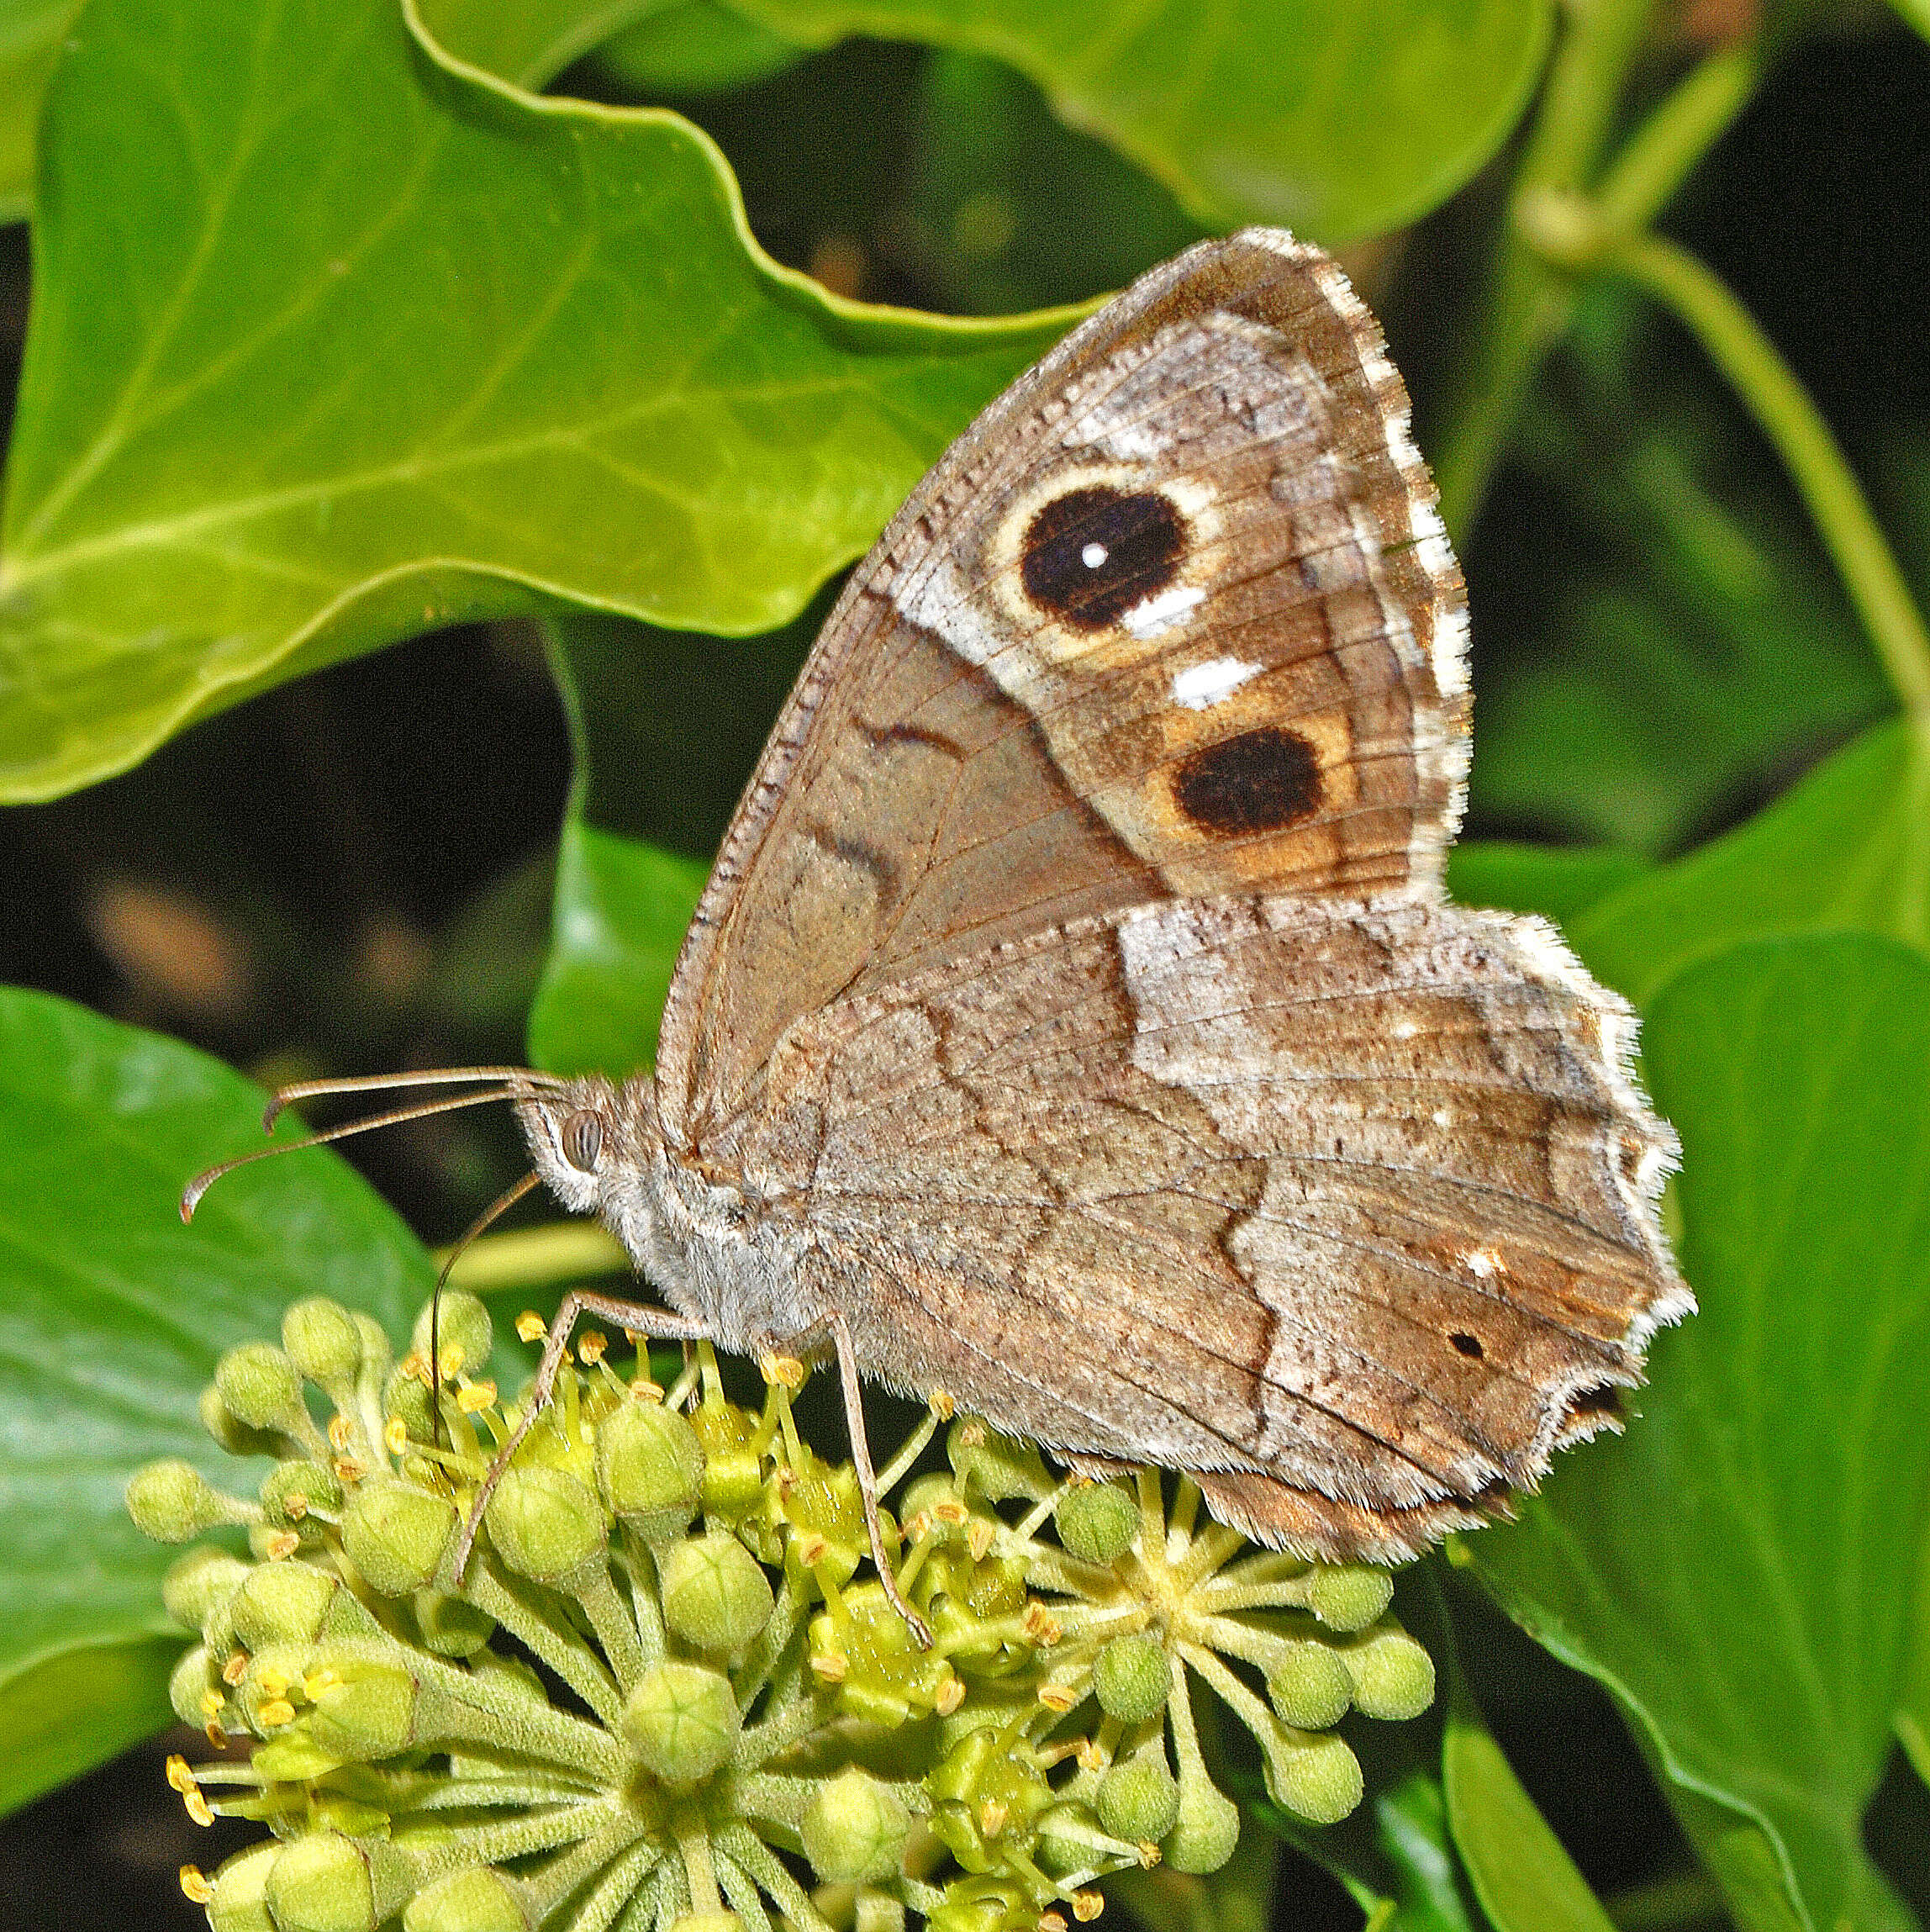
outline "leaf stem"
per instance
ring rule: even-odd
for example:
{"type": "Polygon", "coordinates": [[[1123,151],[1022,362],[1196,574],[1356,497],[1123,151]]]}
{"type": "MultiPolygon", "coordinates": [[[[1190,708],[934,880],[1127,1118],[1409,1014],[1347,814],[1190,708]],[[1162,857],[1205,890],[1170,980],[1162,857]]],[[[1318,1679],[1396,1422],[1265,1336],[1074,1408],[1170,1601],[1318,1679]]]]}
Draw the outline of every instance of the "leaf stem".
{"type": "MultiPolygon", "coordinates": [[[[478,1293],[555,1285],[562,1282],[631,1272],[631,1262],[619,1242],[597,1222],[573,1220],[479,1238],[467,1248],[451,1271],[450,1284],[478,1293]]],[[[448,1249],[440,1249],[433,1256],[440,1265],[448,1261],[448,1249]]]]}
{"type": "MultiPolygon", "coordinates": [[[[1508,430],[1542,360],[1565,330],[1580,289],[1573,272],[1548,260],[1523,230],[1521,211],[1546,193],[1579,192],[1597,168],[1611,117],[1648,18],[1648,7],[1618,1],[1577,8],[1551,72],[1539,122],[1517,174],[1493,270],[1477,361],[1463,381],[1460,401],[1440,442],[1436,467],[1444,519],[1457,541],[1463,538],[1479,507],[1508,430]]],[[[1759,40],[1728,45],[1709,55],[1674,88],[1625,145],[1601,183],[1598,203],[1620,230],[1637,230],[1652,219],[1751,98],[1766,66],[1759,40]]]]}
{"type": "Polygon", "coordinates": [[[1854,474],[1811,397],[1753,316],[1714,272],[1678,244],[1654,234],[1610,236],[1595,258],[1600,268],[1627,279],[1663,304],[1692,333],[1743,400],[1782,458],[1864,622],[1898,699],[1923,731],[1930,731],[1930,634],[1854,474]]]}

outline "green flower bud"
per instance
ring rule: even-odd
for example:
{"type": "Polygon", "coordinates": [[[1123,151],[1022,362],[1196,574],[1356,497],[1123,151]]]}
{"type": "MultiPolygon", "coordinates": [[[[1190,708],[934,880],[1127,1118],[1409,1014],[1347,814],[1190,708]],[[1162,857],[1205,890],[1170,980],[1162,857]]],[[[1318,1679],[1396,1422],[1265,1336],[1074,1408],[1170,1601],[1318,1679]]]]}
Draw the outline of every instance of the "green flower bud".
{"type": "Polygon", "coordinates": [[[1339,1659],[1352,1680],[1354,1702],[1365,1715],[1374,1718],[1397,1720],[1416,1718],[1432,1704],[1436,1688],[1434,1665],[1425,1648],[1398,1627],[1391,1624],[1369,1632],[1340,1649],[1339,1659]]]}
{"type": "Polygon", "coordinates": [[[213,1895],[206,1908],[212,1932],[277,1932],[269,1912],[266,1893],[269,1874],[281,1850],[278,1843],[273,1840],[253,1846],[224,1862],[213,1877],[213,1895]]]}
{"type": "Polygon", "coordinates": [[[746,1932],[741,1916],[730,1909],[688,1913],[673,1922],[670,1932],[746,1932]]]}
{"type": "Polygon", "coordinates": [[[638,1398],[626,1402],[599,1424],[596,1449],[599,1485],[609,1509],[634,1533],[652,1544],[679,1535],[693,1518],[702,1498],[705,1456],[697,1434],[683,1415],[638,1398]]]}
{"type": "MultiPolygon", "coordinates": [[[[1115,1638],[1100,1651],[1093,1665],[1093,1690],[1105,1714],[1129,1725],[1143,1723],[1163,1709],[1172,1690],[1172,1669],[1159,1639],[1144,1633],[1115,1638]]],[[[1136,1837],[1158,1836],[1158,1833],[1141,1833],[1136,1837]]]]}
{"type": "Polygon", "coordinates": [[[1161,1846],[1167,1865],[1179,1873],[1202,1875],[1220,1870],[1230,1859],[1237,1843],[1241,1823],[1238,1808],[1202,1775],[1181,1780],[1177,1820],[1161,1846]]]}
{"type": "Polygon", "coordinates": [[[910,1827],[910,1813],[895,1792],[863,1771],[854,1766],[820,1785],[799,1824],[804,1850],[820,1880],[830,1883],[869,1884],[899,1874],[910,1827]]]}
{"type": "Polygon", "coordinates": [[[1353,1699],[1355,1681],[1333,1646],[1315,1639],[1289,1640],[1283,1655],[1268,1666],[1268,1691],[1276,1712],[1289,1723],[1308,1731],[1323,1729],[1339,1721],[1353,1699]]]}
{"type": "Polygon", "coordinates": [[[436,1880],[409,1902],[402,1916],[403,1932],[530,1932],[530,1922],[519,1901],[517,1887],[506,1874],[488,1866],[472,1866],[436,1880]]]}
{"type": "Polygon", "coordinates": [[[854,1932],[905,1932],[906,1913],[904,1903],[891,1893],[865,1888],[858,1892],[854,1902],[854,1932]]]}
{"type": "Polygon", "coordinates": [[[208,1692],[222,1695],[208,1649],[198,1644],[184,1653],[171,1672],[168,1693],[171,1707],[181,1722],[200,1730],[210,1721],[210,1710],[206,1702],[208,1692]]]}
{"type": "Polygon", "coordinates": [[[408,1437],[414,1441],[431,1442],[435,1436],[435,1423],[429,1391],[422,1380],[398,1365],[388,1373],[382,1403],[385,1421],[400,1421],[408,1437]]]}
{"type": "Polygon", "coordinates": [[[386,1596],[405,1596],[427,1586],[435,1576],[456,1527],[456,1512],[450,1502],[399,1481],[370,1479],[360,1485],[350,1499],[343,1516],[342,1539],[345,1555],[371,1586],[386,1596]]]}
{"type": "Polygon", "coordinates": [[[493,1618],[456,1595],[433,1590],[417,1592],[413,1602],[414,1618],[424,1649],[439,1656],[460,1659],[471,1657],[483,1647],[496,1628],[493,1618]]]}
{"type": "Polygon", "coordinates": [[[312,1831],[279,1847],[266,1880],[266,1896],[277,1932],[372,1932],[413,1890],[413,1875],[404,1855],[377,1840],[355,1840],[333,1831],[312,1831]]]}
{"type": "Polygon", "coordinates": [[[341,1488],[332,1471],[316,1461],[296,1460],[278,1463],[263,1480],[259,1494],[269,1523],[281,1528],[298,1527],[314,1507],[332,1513],[340,1507],[341,1488]]]}
{"type": "Polygon", "coordinates": [[[1035,1859],[1048,1871],[1057,1876],[1090,1868],[1101,1862],[1107,1855],[1104,1834],[1095,1814],[1084,1804],[1068,1803],[1055,1806],[1041,1816],[1034,1851],[1035,1859]]]}
{"type": "Polygon", "coordinates": [[[1265,1774],[1268,1788],[1277,1802],[1299,1817],[1317,1824],[1334,1824],[1349,1815],[1359,1803],[1364,1789],[1360,1766],[1348,1745],[1339,1736],[1327,1733],[1284,1736],[1275,1739],[1266,1753],[1265,1774]]]}
{"type": "Polygon", "coordinates": [[[414,1744],[419,1687],[414,1678],[398,1664],[340,1650],[319,1652],[306,1680],[315,1705],[309,1722],[313,1740],[320,1750],[347,1761],[372,1762],[401,1753],[414,1744]]]}
{"type": "Polygon", "coordinates": [[[240,1519],[240,1506],[215,1490],[191,1464],[179,1459],[167,1459],[150,1464],[135,1473],[125,1487],[125,1507],[138,1529],[157,1542],[183,1544],[215,1526],[240,1519]]]}
{"type": "Polygon", "coordinates": [[[1094,1803],[1101,1824],[1109,1834],[1133,1844],[1162,1839],[1173,1828],[1179,1815],[1179,1788],[1163,1760],[1151,1754],[1115,1763],[1099,1779],[1094,1803]]]}
{"type": "Polygon", "coordinates": [[[354,1317],[338,1302],[319,1296],[294,1303],[285,1312],[282,1326],[282,1348],[300,1374],[331,1394],[353,1384],[363,1359],[363,1338],[354,1317]]]}
{"type": "Polygon", "coordinates": [[[646,1771],[673,1785],[693,1783],[709,1775],[728,1758],[741,1730],[741,1718],[730,1681],[721,1673],[698,1665],[668,1660],[650,1667],[630,1695],[621,1715],[620,1728],[646,1771]]]}
{"type": "Polygon", "coordinates": [[[438,1366],[446,1376],[460,1369],[473,1374],[485,1373],[493,1347],[493,1323],[488,1308],[476,1296],[465,1291],[451,1289],[441,1293],[438,1314],[435,1304],[425,1304],[416,1318],[412,1344],[426,1359],[430,1353],[432,1312],[436,1314],[435,1328],[438,1366]]]}
{"type": "Polygon", "coordinates": [[[363,1372],[372,1372],[373,1379],[378,1382],[385,1376],[393,1356],[388,1333],[374,1318],[361,1312],[351,1312],[361,1344],[363,1372]]]}
{"type": "Polygon", "coordinates": [[[1127,1551],[1138,1531],[1141,1514],[1135,1502],[1122,1488],[1112,1483],[1097,1483],[1073,1489],[1059,1502],[1055,1516],[1060,1542],[1069,1554],[1089,1561],[1110,1565],[1127,1551]]]}
{"type": "Polygon", "coordinates": [[[1392,1578],[1386,1570],[1355,1565],[1337,1566],[1318,1565],[1310,1578],[1309,1607],[1322,1624],[1342,1633],[1361,1630],[1377,1621],[1385,1611],[1392,1597],[1392,1578]]]}
{"type": "Polygon", "coordinates": [[[222,1549],[203,1544],[186,1552],[170,1566],[161,1585],[162,1602],[169,1615],[185,1629],[199,1632],[216,1603],[231,1596],[250,1573],[250,1567],[222,1549]]]}
{"type": "Polygon", "coordinates": [[[600,1501],[587,1485],[567,1471],[540,1463],[511,1466],[504,1472],[487,1506],[485,1521],[493,1545],[510,1569],[543,1582],[561,1582],[603,1555],[606,1546],[606,1519],[600,1501]]]}
{"type": "Polygon", "coordinates": [[[968,1484],[991,1502],[1020,1498],[1035,1502],[1052,1493],[1057,1486],[1046,1470],[1038,1451],[1032,1444],[996,1432],[978,1418],[962,1416],[952,1423],[947,1438],[947,1455],[962,1486],[968,1484]]]}
{"type": "Polygon", "coordinates": [[[226,1410],[245,1426],[258,1429],[285,1429],[299,1426],[306,1412],[302,1405],[301,1377],[293,1362],[283,1350],[270,1343],[250,1341],[228,1350],[217,1362],[214,1384],[226,1410]]]}
{"type": "Polygon", "coordinates": [[[259,1565],[247,1574],[229,1607],[229,1624],[235,1639],[249,1651],[256,1651],[272,1643],[309,1643],[318,1635],[338,1588],[336,1578],[303,1561],[259,1565]]]}
{"type": "Polygon", "coordinates": [[[699,1649],[725,1654],[741,1650],[767,1625],[775,1604],[769,1577],[734,1534],[718,1531],[675,1542],[657,1549],[664,1621],[670,1630],[699,1649]]]}
{"type": "Polygon", "coordinates": [[[198,1398],[198,1413],[207,1433],[225,1453],[240,1458],[260,1456],[278,1458],[288,1453],[287,1438],[281,1431],[250,1429],[229,1413],[215,1387],[211,1383],[203,1387],[198,1398]]]}

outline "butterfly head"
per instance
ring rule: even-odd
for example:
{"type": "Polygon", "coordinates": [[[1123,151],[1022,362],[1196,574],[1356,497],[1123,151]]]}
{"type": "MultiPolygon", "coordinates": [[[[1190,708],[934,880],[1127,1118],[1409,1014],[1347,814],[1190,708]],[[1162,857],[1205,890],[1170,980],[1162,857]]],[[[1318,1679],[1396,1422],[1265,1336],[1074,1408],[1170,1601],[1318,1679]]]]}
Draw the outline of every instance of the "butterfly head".
{"type": "Polygon", "coordinates": [[[592,1074],[562,1080],[518,1094],[514,1101],[537,1173],[561,1203],[571,1212],[598,1215],[640,1259],[646,1252],[653,1171],[662,1155],[662,1135],[657,1120],[653,1090],[647,1077],[619,1085],[604,1076],[592,1074]]]}

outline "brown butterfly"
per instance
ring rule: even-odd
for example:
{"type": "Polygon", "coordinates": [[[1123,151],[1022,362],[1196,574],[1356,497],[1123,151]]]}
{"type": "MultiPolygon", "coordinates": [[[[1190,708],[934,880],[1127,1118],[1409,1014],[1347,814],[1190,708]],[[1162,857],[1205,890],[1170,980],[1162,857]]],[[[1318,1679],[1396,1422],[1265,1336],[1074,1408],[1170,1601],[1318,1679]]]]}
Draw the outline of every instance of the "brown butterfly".
{"type": "Polygon", "coordinates": [[[1653,1328],[1691,1309],[1654,1213],[1676,1144],[1631,1079],[1634,1021],[1542,921],[1450,905],[1441,884],[1469,753],[1463,592],[1379,328],[1330,258],[1279,231],[1254,230],[1200,245],[1136,282],[994,403],[929,473],[846,585],[777,725],[693,917],[667,1001],[656,1073],[624,1083],[479,1069],[492,1090],[430,1106],[514,1100],[541,1178],[571,1209],[603,1217],[669,1310],[571,1294],[551,1330],[538,1386],[546,1393],[578,1312],[757,1355],[836,1353],[880,1565],[858,1376],[922,1396],[936,1388],[1083,1470],[1150,1463],[1190,1473],[1218,1515],[1260,1541],[1326,1560],[1406,1558],[1537,1481],[1555,1449],[1610,1425],[1653,1328]]]}

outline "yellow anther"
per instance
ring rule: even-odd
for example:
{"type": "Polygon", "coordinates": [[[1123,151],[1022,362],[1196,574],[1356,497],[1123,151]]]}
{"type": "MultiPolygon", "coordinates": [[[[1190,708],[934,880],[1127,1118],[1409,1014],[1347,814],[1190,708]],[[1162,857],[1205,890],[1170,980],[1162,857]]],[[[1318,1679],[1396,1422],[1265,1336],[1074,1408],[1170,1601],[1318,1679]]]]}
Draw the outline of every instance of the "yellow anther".
{"type": "Polygon", "coordinates": [[[1149,1840],[1138,1841],[1136,1849],[1142,1867],[1149,1871],[1162,1862],[1163,1854],[1157,1843],[1149,1840]]]}
{"type": "Polygon", "coordinates": [[[199,1706],[205,1721],[211,1722],[219,1715],[224,1702],[220,1694],[209,1688],[203,1691],[200,1700],[199,1706]]]}
{"type": "Polygon", "coordinates": [[[427,1388],[430,1384],[428,1359],[425,1354],[419,1349],[413,1349],[403,1358],[399,1366],[402,1375],[417,1380],[427,1388]]]}
{"type": "Polygon", "coordinates": [[[781,1463],[775,1468],[774,1474],[780,1497],[788,1497],[800,1479],[798,1470],[788,1463],[781,1463]]]}
{"type": "Polygon", "coordinates": [[[622,1330],[627,1343],[633,1351],[641,1352],[646,1344],[646,1338],[639,1333],[626,1327],[622,1330]]]}
{"type": "Polygon", "coordinates": [[[459,1343],[452,1341],[439,1349],[436,1359],[436,1365],[443,1380],[450,1380],[458,1375],[467,1361],[466,1353],[459,1343]]]}
{"type": "Polygon", "coordinates": [[[231,1687],[237,1686],[245,1674],[250,1660],[247,1653],[238,1649],[224,1664],[221,1672],[223,1681],[231,1687]]]}
{"type": "Polygon", "coordinates": [[[300,1536],[293,1530],[282,1530],[268,1533],[264,1541],[265,1552],[271,1561],[282,1561],[293,1556],[300,1547],[300,1536]]]}
{"type": "Polygon", "coordinates": [[[639,1376],[628,1384],[630,1396],[651,1403],[662,1404],[666,1392],[662,1386],[646,1377],[639,1376]]]}
{"type": "Polygon", "coordinates": [[[351,1445],[352,1437],[346,1418],[340,1412],[330,1417],[327,1430],[328,1439],[332,1449],[339,1454],[346,1453],[351,1445]]]}
{"type": "Polygon", "coordinates": [[[170,1754],[165,1761],[164,1774],[169,1787],[178,1793],[183,1794],[198,1788],[191,1769],[184,1758],[178,1754],[170,1754]]]}
{"type": "Polygon", "coordinates": [[[585,1363],[593,1366],[603,1359],[608,1347],[608,1338],[599,1331],[588,1330],[578,1338],[577,1350],[581,1359],[585,1363]]]}
{"type": "Polygon", "coordinates": [[[798,1543],[799,1560],[807,1568],[813,1568],[824,1561],[828,1551],[828,1540],[820,1533],[813,1533],[800,1538],[798,1543]]]}
{"type": "Polygon", "coordinates": [[[330,1666],[324,1666],[304,1676],[303,1682],[303,1694],[310,1702],[319,1702],[324,1692],[340,1685],[343,1681],[339,1672],[330,1666]]]}
{"type": "Polygon", "coordinates": [[[1083,1739],[1078,1741],[1074,1755],[1079,1768],[1088,1772],[1098,1772],[1105,1769],[1109,1760],[1106,1753],[1091,1739],[1083,1739]]]}
{"type": "Polygon", "coordinates": [[[262,1670],[259,1680],[260,1687],[266,1697],[271,1699],[285,1697],[291,1679],[281,1670],[271,1667],[262,1670]]]}
{"type": "Polygon", "coordinates": [[[214,1746],[218,1749],[224,1749],[228,1742],[227,1734],[219,1723],[210,1721],[204,1727],[204,1734],[214,1746]]]}
{"type": "Polygon", "coordinates": [[[532,1343],[543,1338],[547,1333],[548,1325],[542,1317],[532,1310],[525,1310],[516,1317],[514,1327],[518,1337],[525,1343],[532,1343]]]}
{"type": "Polygon", "coordinates": [[[261,1704],[257,1710],[258,1723],[265,1729],[274,1729],[284,1726],[293,1722],[296,1714],[293,1705],[284,1698],[275,1698],[261,1704]]]}
{"type": "Polygon", "coordinates": [[[772,1354],[760,1357],[758,1366],[764,1380],[768,1384],[780,1385],[788,1391],[794,1391],[801,1386],[804,1377],[804,1365],[795,1357],[772,1354]]]}
{"type": "Polygon", "coordinates": [[[816,1675],[829,1684],[844,1681],[849,1671],[849,1658],[841,1653],[817,1653],[809,1657],[810,1667],[816,1675]]]}
{"type": "Polygon", "coordinates": [[[929,1512],[920,1510],[904,1524],[904,1534],[908,1540],[914,1543],[922,1540],[931,1530],[931,1520],[929,1512]]]}
{"type": "Polygon", "coordinates": [[[184,1808],[191,1819],[196,1824],[204,1828],[212,1826],[214,1822],[214,1815],[207,1801],[198,1787],[191,1787],[189,1790],[182,1794],[184,1808]]]}
{"type": "Polygon", "coordinates": [[[345,1486],[352,1486],[361,1480],[367,1471],[359,1461],[347,1456],[340,1456],[334,1460],[331,1466],[338,1481],[345,1486]]]}
{"type": "Polygon", "coordinates": [[[282,1499],[282,1507],[286,1514],[298,1521],[304,1519],[310,1507],[310,1498],[303,1492],[292,1492],[282,1499]]]}
{"type": "Polygon", "coordinates": [[[968,1550],[974,1561],[983,1561],[989,1553],[994,1539],[994,1526],[988,1519],[978,1518],[972,1523],[968,1533],[967,1544],[968,1550]]]}
{"type": "Polygon", "coordinates": [[[928,1405],[941,1422],[950,1422],[956,1412],[956,1403],[952,1395],[941,1387],[934,1387],[928,1395],[928,1405]]]}
{"type": "Polygon", "coordinates": [[[179,1868],[179,1882],[182,1891],[190,1901],[198,1905],[205,1906],[210,1903],[214,1896],[214,1886],[197,1866],[188,1862],[179,1868]]]}
{"type": "Polygon", "coordinates": [[[960,1432],[959,1441],[962,1447],[970,1448],[983,1446],[987,1440],[987,1432],[982,1422],[973,1420],[967,1423],[960,1432]]]}
{"type": "Polygon", "coordinates": [[[955,1526],[963,1523],[968,1520],[969,1512],[964,1504],[954,1499],[947,1499],[933,1505],[932,1514],[941,1522],[955,1526]]]}
{"type": "Polygon", "coordinates": [[[495,1404],[498,1392],[497,1385],[493,1380],[467,1383],[459,1391],[456,1400],[458,1410],[464,1414],[476,1414],[495,1404]]]}
{"type": "Polygon", "coordinates": [[[1081,1923],[1089,1923],[1101,1915],[1105,1906],[1104,1896],[1094,1889],[1073,1892],[1070,1901],[1074,1917],[1081,1923]]]}
{"type": "Polygon", "coordinates": [[[1037,1932],[1068,1932],[1067,1922],[1062,1914],[1055,1911],[1049,1911],[1041,1914],[1037,1923],[1037,1932]]]}
{"type": "Polygon", "coordinates": [[[1061,1714],[1069,1712],[1078,1700],[1065,1685],[1053,1682],[1041,1685],[1036,1692],[1037,1701],[1049,1709],[1061,1714]]]}
{"type": "Polygon", "coordinates": [[[384,1434],[385,1446],[390,1454],[399,1456],[405,1451],[409,1439],[406,1423],[401,1417],[390,1417],[385,1427],[384,1434]]]}
{"type": "Polygon", "coordinates": [[[1057,1644],[1063,1638],[1063,1627],[1059,1619],[1035,1599],[1028,1604],[1022,1623],[1025,1634],[1031,1641],[1041,1647],[1048,1648],[1057,1644]]]}
{"type": "Polygon", "coordinates": [[[1005,1803],[988,1798],[979,1807],[978,1821],[981,1835],[986,1839],[996,1838],[1002,1831],[1009,1816],[1009,1806],[1005,1803]]]}
{"type": "Polygon", "coordinates": [[[934,1708],[937,1714],[942,1717],[949,1717],[961,1707],[966,1697],[966,1686],[963,1680],[954,1673],[947,1676],[939,1685],[934,1695],[934,1708]]]}

